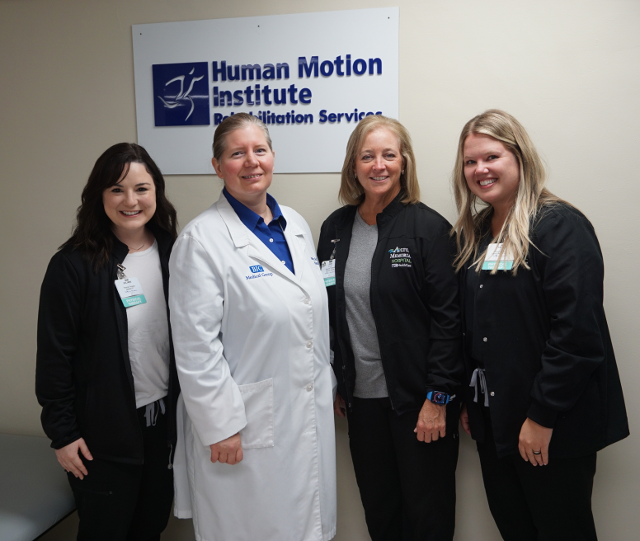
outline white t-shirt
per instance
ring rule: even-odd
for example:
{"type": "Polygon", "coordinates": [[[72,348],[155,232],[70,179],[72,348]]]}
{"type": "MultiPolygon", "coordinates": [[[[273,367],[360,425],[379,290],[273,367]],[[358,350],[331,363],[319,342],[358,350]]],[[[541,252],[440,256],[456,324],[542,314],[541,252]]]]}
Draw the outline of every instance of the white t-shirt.
{"type": "Polygon", "coordinates": [[[157,240],[150,249],[140,252],[128,254],[122,264],[126,268],[125,273],[128,278],[138,278],[146,303],[126,308],[128,321],[128,343],[130,362],[133,376],[136,402],[136,408],[142,407],[167,395],[169,376],[169,340],[166,303],[164,292],[157,240]]]}

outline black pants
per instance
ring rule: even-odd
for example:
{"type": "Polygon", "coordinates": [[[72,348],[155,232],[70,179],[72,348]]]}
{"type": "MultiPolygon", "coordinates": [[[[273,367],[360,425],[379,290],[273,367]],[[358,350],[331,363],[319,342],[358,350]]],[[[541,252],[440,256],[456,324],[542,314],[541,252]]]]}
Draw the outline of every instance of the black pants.
{"type": "Polygon", "coordinates": [[[411,412],[398,416],[391,406],[389,399],[366,399],[352,398],[352,408],[348,413],[350,448],[369,533],[373,541],[452,541],[455,522],[455,471],[458,457],[457,406],[448,408],[447,433],[445,437],[430,443],[419,442],[414,431],[417,422],[418,412],[411,412]]]}
{"type": "Polygon", "coordinates": [[[155,426],[146,427],[145,406],[137,410],[143,435],[144,449],[144,465],[124,464],[95,458],[91,461],[83,460],[89,473],[82,481],[68,473],[69,480],[76,502],[79,519],[78,541],[157,541],[168,523],[173,497],[173,481],[172,470],[168,468],[170,450],[167,444],[167,416],[159,413],[155,426]]]}
{"type": "Polygon", "coordinates": [[[523,460],[519,454],[498,458],[488,413],[485,411],[485,441],[477,444],[489,507],[504,541],[597,541],[594,521],[591,508],[591,497],[596,465],[596,453],[584,457],[559,459],[550,457],[548,466],[534,466],[523,460]]]}

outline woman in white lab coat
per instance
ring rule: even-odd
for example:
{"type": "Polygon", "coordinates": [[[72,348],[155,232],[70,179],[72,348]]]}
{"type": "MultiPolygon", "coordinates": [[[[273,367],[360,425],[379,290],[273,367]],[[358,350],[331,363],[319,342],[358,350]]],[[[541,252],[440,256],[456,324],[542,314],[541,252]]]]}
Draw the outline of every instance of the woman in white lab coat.
{"type": "Polygon", "coordinates": [[[290,208],[280,207],[267,192],[272,180],[274,155],[267,128],[258,118],[240,112],[219,124],[214,137],[212,164],[226,187],[216,203],[185,227],[175,244],[171,260],[170,305],[172,329],[182,396],[178,406],[179,438],[175,462],[176,491],[175,514],[182,518],[193,517],[197,541],[325,541],[335,536],[336,520],[335,450],[332,393],[334,379],[329,359],[329,335],[327,298],[310,231],[304,219],[290,208]]]}

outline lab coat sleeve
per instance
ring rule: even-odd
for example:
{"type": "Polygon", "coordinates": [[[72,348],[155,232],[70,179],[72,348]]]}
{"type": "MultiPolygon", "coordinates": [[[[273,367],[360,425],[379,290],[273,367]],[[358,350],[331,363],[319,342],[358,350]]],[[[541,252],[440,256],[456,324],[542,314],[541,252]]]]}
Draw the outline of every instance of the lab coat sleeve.
{"type": "Polygon", "coordinates": [[[212,445],[237,433],[247,425],[244,405],[238,386],[232,377],[225,357],[220,335],[224,308],[224,290],[223,279],[210,254],[195,237],[188,233],[183,233],[175,243],[170,260],[170,286],[169,300],[172,331],[178,375],[187,412],[203,445],[212,445]]]}
{"type": "Polygon", "coordinates": [[[550,317],[550,332],[541,360],[541,369],[535,378],[532,390],[532,403],[527,416],[541,425],[552,428],[559,413],[570,409],[580,397],[593,373],[605,359],[605,348],[602,337],[606,332],[603,314],[603,288],[604,268],[602,254],[594,231],[589,221],[576,211],[565,209],[559,211],[550,211],[539,223],[533,240],[539,252],[533,255],[540,263],[543,294],[550,317]]]}

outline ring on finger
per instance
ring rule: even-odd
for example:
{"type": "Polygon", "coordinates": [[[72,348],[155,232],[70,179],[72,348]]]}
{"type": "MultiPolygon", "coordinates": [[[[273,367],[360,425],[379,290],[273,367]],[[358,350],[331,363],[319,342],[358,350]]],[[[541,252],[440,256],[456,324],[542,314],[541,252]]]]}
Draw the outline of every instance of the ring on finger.
{"type": "Polygon", "coordinates": [[[535,455],[541,455],[541,450],[537,451],[533,451],[532,449],[532,454],[535,455]]]}

